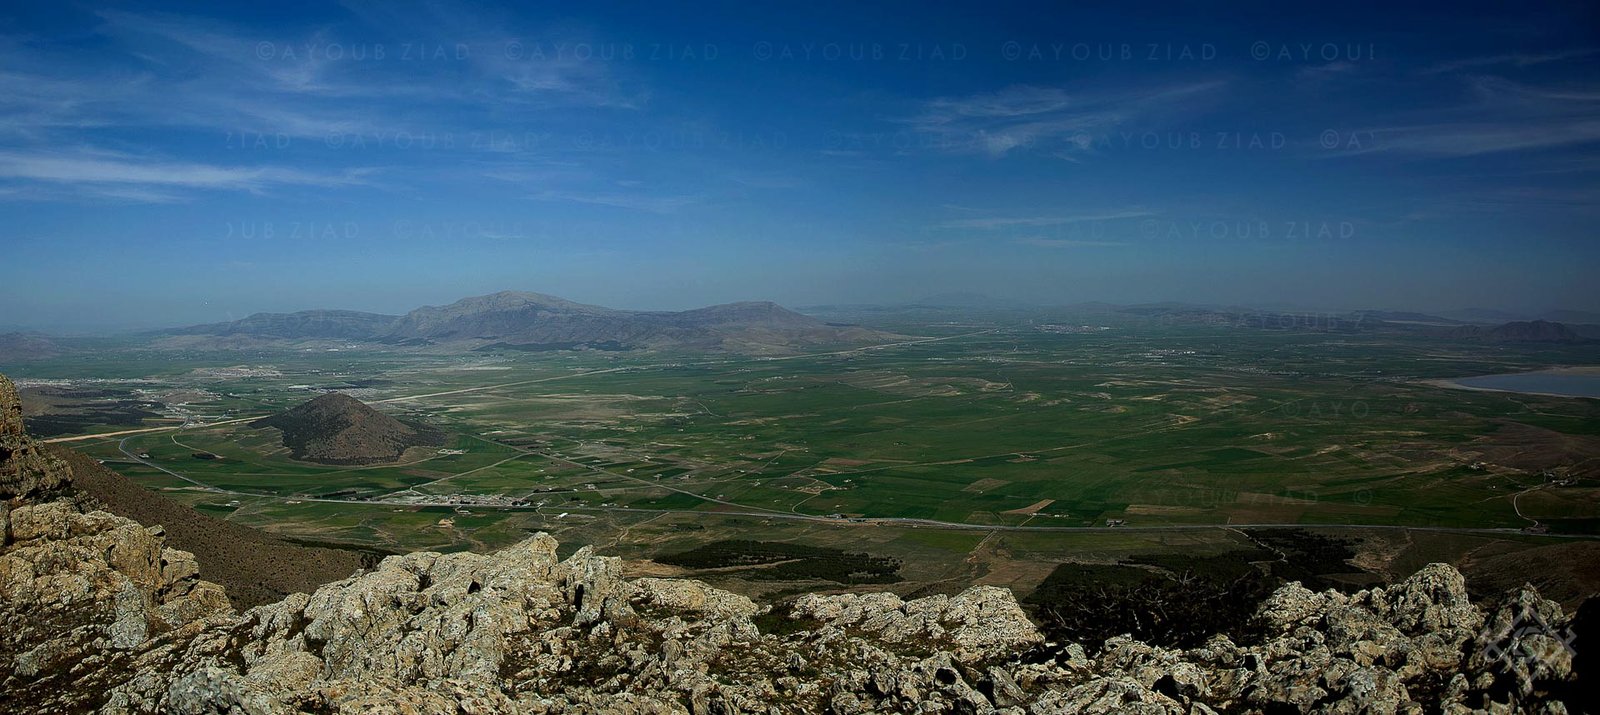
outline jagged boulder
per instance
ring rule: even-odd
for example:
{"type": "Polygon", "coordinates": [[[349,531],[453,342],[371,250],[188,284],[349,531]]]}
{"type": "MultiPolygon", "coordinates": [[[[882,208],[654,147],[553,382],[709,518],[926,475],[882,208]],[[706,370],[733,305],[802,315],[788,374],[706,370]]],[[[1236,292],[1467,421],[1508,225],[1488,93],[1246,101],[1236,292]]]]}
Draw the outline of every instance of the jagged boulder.
{"type": "Polygon", "coordinates": [[[11,648],[9,683],[14,689],[68,662],[75,678],[57,680],[64,692],[85,679],[101,685],[97,706],[109,713],[486,712],[808,712],[1117,713],[1272,712],[1287,707],[1325,713],[1545,711],[1552,684],[1571,683],[1571,656],[1557,635],[1566,618],[1559,607],[1527,589],[1475,631],[1485,616],[1459,596],[1447,567],[1433,566],[1399,586],[1346,596],[1287,587],[1262,608],[1263,642],[1243,647],[1220,635],[1199,648],[1172,651],[1124,638],[1109,639],[1092,658],[1079,645],[1062,646],[1052,662],[1021,662],[1017,657],[1040,638],[1007,590],[984,588],[908,601],[886,594],[805,596],[785,612],[805,627],[764,634],[753,620],[765,607],[695,581],[619,578],[615,561],[585,549],[558,562],[554,540],[542,534],[494,555],[414,553],[390,558],[366,573],[235,616],[218,593],[209,608],[183,552],[157,551],[158,537],[102,514],[72,514],[63,503],[21,508],[25,536],[3,556],[8,626],[23,625],[36,633],[27,648],[11,648]],[[47,611],[48,601],[103,604],[97,619],[78,624],[25,622],[9,603],[47,611]],[[78,576],[55,583],[40,582],[31,571],[48,548],[78,576]],[[1524,665],[1508,671],[1485,645],[1494,643],[1524,665]],[[1548,632],[1517,626],[1536,617],[1548,632]],[[126,546],[101,550],[112,537],[126,546]]]}
{"type": "Polygon", "coordinates": [[[0,555],[0,593],[5,597],[0,613],[0,672],[7,698],[37,706],[38,711],[67,710],[95,701],[102,693],[88,685],[115,685],[117,669],[150,648],[157,640],[186,640],[214,619],[225,619],[233,614],[222,587],[198,579],[191,554],[164,547],[162,538],[138,523],[103,512],[82,513],[68,500],[24,505],[9,511],[12,538],[0,555]]]}
{"type": "Polygon", "coordinates": [[[907,602],[890,593],[804,596],[795,603],[794,613],[823,621],[826,628],[870,634],[886,643],[922,645],[931,650],[950,650],[963,657],[984,658],[1025,649],[1042,641],[1043,637],[1008,590],[980,585],[953,597],[938,595],[907,602]]]}

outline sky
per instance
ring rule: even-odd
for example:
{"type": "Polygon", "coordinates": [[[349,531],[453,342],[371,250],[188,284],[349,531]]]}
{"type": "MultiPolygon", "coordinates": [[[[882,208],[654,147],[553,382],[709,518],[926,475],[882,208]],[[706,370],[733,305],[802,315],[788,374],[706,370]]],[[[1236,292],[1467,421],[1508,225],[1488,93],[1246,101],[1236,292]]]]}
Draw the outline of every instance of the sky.
{"type": "Polygon", "coordinates": [[[773,300],[789,305],[893,303],[958,291],[1036,303],[1177,301],[1307,309],[1600,309],[1600,11],[1593,2],[1395,3],[853,3],[76,3],[8,3],[0,21],[0,326],[60,333],[133,329],[233,319],[260,311],[342,308],[394,313],[498,290],[531,290],[619,308],[678,309],[739,300],[773,300]]]}

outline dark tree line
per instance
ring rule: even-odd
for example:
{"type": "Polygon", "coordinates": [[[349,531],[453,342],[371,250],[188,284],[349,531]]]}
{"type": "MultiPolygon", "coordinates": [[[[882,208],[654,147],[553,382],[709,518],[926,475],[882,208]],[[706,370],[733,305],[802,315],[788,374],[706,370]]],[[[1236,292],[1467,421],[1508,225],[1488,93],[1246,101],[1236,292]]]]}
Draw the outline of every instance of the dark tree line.
{"type": "Polygon", "coordinates": [[[873,583],[891,583],[899,581],[900,559],[849,552],[836,549],[781,542],[768,542],[745,540],[725,540],[707,544],[682,552],[657,556],[655,560],[661,563],[694,569],[750,567],[739,572],[739,577],[760,580],[826,580],[844,584],[873,583]]]}
{"type": "Polygon", "coordinates": [[[1285,582],[1298,580],[1310,589],[1345,588],[1362,579],[1329,578],[1361,571],[1347,562],[1355,553],[1345,541],[1300,530],[1251,530],[1247,534],[1257,547],[1206,557],[1164,554],[1134,556],[1117,565],[1061,564],[1024,601],[1052,641],[1097,645],[1112,636],[1127,634],[1147,643],[1169,647],[1195,647],[1219,632],[1246,643],[1257,636],[1251,622],[1260,604],[1285,582]]]}

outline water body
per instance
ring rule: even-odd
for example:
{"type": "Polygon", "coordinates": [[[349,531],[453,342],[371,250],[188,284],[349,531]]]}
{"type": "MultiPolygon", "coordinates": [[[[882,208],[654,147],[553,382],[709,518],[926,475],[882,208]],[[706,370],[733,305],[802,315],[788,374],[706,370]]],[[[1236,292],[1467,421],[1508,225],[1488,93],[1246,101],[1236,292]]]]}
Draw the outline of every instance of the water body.
{"type": "Polygon", "coordinates": [[[1529,372],[1525,373],[1479,376],[1451,380],[1455,384],[1465,387],[1525,393],[1594,398],[1600,398],[1600,374],[1584,374],[1561,372],[1529,372]]]}

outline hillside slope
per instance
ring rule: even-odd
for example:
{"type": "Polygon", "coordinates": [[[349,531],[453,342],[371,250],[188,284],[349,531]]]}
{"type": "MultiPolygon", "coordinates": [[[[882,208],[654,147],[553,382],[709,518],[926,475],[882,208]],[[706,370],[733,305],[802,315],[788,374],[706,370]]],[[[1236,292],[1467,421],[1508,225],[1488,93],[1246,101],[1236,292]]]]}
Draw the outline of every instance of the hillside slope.
{"type": "Polygon", "coordinates": [[[297,459],[332,465],[362,465],[396,461],[409,447],[442,445],[443,435],[429,427],[404,423],[380,412],[344,393],[329,392],[282,413],[250,422],[250,426],[276,428],[282,433],[283,443],[297,459]]]}
{"type": "Polygon", "coordinates": [[[34,333],[11,332],[0,334],[0,364],[10,364],[51,358],[62,354],[66,349],[49,337],[34,333]]]}
{"type": "Polygon", "coordinates": [[[1541,320],[1515,321],[1491,327],[1478,325],[1458,327],[1442,333],[1448,337],[1459,339],[1490,342],[1521,343],[1560,343],[1567,344],[1584,342],[1585,338],[1563,323],[1541,320]]]}

